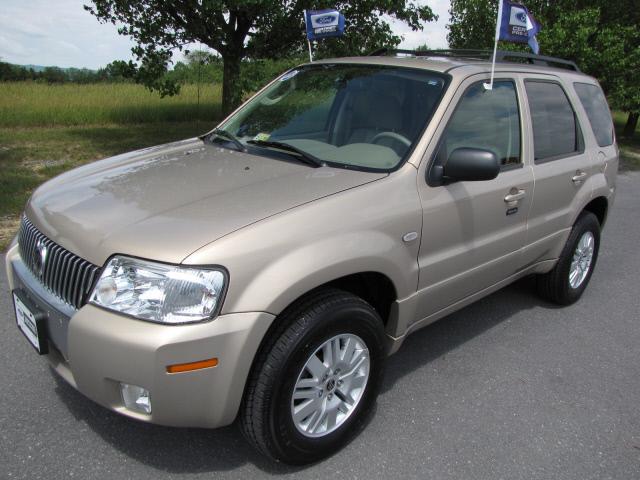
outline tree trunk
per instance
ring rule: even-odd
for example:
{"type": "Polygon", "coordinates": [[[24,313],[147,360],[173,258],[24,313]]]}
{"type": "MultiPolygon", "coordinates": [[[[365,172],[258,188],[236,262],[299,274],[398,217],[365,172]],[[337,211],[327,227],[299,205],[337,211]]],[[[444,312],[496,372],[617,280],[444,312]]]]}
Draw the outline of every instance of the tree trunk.
{"type": "Polygon", "coordinates": [[[623,137],[630,138],[634,135],[638,122],[640,116],[640,112],[630,112],[623,132],[623,137]]]}
{"type": "Polygon", "coordinates": [[[222,100],[222,112],[223,116],[227,116],[241,103],[242,95],[242,91],[239,82],[240,78],[241,54],[226,53],[223,57],[223,77],[222,100]]]}

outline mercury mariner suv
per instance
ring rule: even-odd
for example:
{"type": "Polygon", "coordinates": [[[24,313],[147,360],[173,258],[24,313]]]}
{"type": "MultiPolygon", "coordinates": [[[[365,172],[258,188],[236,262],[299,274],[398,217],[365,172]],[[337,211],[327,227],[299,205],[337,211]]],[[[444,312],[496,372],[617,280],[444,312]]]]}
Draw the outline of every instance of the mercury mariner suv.
{"type": "Polygon", "coordinates": [[[221,427],[237,420],[247,439],[266,455],[284,462],[300,464],[315,461],[338,449],[358,427],[379,391],[385,358],[399,349],[409,334],[524,276],[534,274],[542,297],[565,306],[580,299],[595,268],[601,232],[614,198],[618,155],[610,113],[600,85],[570,62],[547,57],[499,52],[494,81],[490,81],[491,63],[470,53],[384,51],[371,56],[318,61],[291,69],[273,81],[206,135],[95,162],[60,175],[37,189],[26,206],[20,230],[7,254],[7,269],[19,330],[69,384],[102,406],[131,418],[168,426],[221,427]]]}

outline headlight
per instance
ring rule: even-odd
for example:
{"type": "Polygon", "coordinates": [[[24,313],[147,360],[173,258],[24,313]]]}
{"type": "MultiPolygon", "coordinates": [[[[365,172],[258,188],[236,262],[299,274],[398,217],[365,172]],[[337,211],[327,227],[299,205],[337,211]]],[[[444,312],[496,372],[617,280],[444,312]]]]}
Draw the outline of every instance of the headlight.
{"type": "Polygon", "coordinates": [[[216,313],[224,290],[226,277],[223,271],[215,269],[204,269],[169,265],[120,256],[115,256],[107,263],[90,297],[90,303],[144,320],[168,324],[176,324],[194,322],[209,319],[216,313]]]}

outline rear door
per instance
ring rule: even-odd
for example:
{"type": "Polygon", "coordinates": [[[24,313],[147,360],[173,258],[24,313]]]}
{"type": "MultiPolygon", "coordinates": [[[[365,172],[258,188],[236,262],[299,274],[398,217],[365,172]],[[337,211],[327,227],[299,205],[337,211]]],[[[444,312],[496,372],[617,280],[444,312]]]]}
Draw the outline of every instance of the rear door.
{"type": "Polygon", "coordinates": [[[521,85],[513,75],[496,78],[493,90],[488,91],[482,86],[487,80],[486,75],[475,75],[461,84],[436,134],[437,144],[429,149],[420,171],[430,171],[425,165],[445,164],[449,154],[455,149],[463,147],[479,148],[493,151],[501,162],[501,171],[496,179],[487,181],[465,181],[431,187],[425,179],[430,174],[418,175],[418,188],[423,208],[423,228],[419,256],[418,319],[427,317],[516,273],[521,267],[521,250],[525,244],[527,215],[533,194],[533,175],[524,155],[526,143],[522,109],[521,85]]]}
{"type": "Polygon", "coordinates": [[[591,192],[589,177],[594,173],[595,159],[586,151],[583,129],[575,108],[577,100],[570,86],[562,83],[559,78],[547,75],[527,75],[524,81],[527,106],[531,119],[531,127],[535,183],[535,193],[528,221],[527,247],[523,253],[524,261],[529,264],[548,259],[556,258],[575,216],[576,202],[578,197],[590,198],[591,192]]]}

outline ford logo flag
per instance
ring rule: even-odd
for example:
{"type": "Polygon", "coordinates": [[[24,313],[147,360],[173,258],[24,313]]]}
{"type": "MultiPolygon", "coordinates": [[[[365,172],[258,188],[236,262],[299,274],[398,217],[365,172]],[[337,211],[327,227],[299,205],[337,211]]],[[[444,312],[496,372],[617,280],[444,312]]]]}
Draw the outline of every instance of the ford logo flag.
{"type": "Polygon", "coordinates": [[[345,26],[345,20],[343,15],[339,11],[332,9],[325,9],[323,10],[309,10],[305,12],[305,17],[306,31],[308,40],[313,40],[331,37],[337,37],[343,35],[345,26]]]}
{"type": "Polygon", "coordinates": [[[535,36],[541,29],[540,25],[530,13],[524,5],[506,0],[501,0],[502,3],[501,8],[502,18],[498,19],[500,23],[499,38],[501,40],[519,43],[527,43],[537,55],[539,52],[539,47],[535,36]]]}

